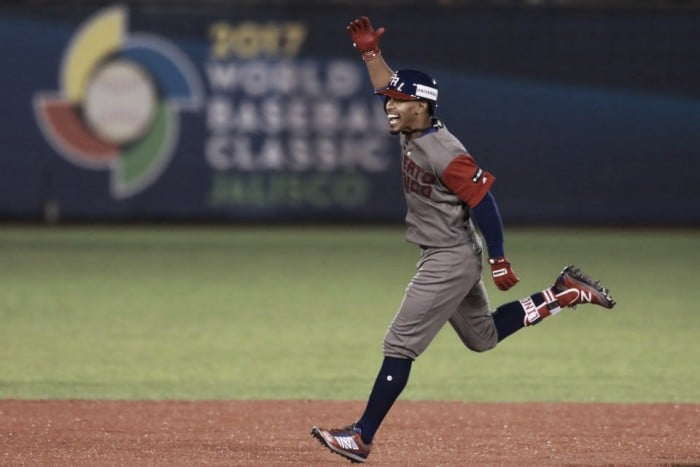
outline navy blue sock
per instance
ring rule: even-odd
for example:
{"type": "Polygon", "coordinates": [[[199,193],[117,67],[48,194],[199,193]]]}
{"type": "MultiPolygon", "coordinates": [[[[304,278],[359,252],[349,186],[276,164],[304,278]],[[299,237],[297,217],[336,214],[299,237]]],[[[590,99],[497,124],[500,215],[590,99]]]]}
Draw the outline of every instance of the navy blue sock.
{"type": "Polygon", "coordinates": [[[525,312],[520,302],[514,301],[502,305],[495,310],[492,315],[497,332],[499,342],[518,330],[524,327],[525,312]]]}
{"type": "MultiPolygon", "coordinates": [[[[519,301],[513,301],[500,306],[492,314],[496,328],[499,342],[520,329],[524,327],[525,312],[522,305],[519,301]]],[[[542,305],[544,299],[541,293],[536,293],[530,297],[536,306],[542,305]]]]}
{"type": "Polygon", "coordinates": [[[374,384],[365,410],[357,425],[360,428],[362,440],[366,443],[371,443],[374,436],[380,425],[394,403],[406,385],[408,380],[412,364],[412,360],[403,358],[385,357],[374,384]]]}

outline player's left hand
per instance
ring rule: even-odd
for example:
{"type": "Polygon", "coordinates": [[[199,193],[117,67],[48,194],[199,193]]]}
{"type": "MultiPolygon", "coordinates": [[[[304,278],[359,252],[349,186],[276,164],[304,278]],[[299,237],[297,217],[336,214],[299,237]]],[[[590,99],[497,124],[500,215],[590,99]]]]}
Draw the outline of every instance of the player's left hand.
{"type": "Polygon", "coordinates": [[[362,53],[379,53],[379,41],[381,37],[385,32],[385,28],[381,27],[376,30],[373,27],[368,17],[364,16],[354,20],[348,25],[347,29],[353,41],[353,45],[362,53]]]}
{"type": "Polygon", "coordinates": [[[505,257],[501,257],[497,258],[490,258],[489,263],[491,267],[491,274],[495,284],[501,290],[505,291],[516,285],[520,279],[516,276],[512,270],[511,265],[505,257]]]}

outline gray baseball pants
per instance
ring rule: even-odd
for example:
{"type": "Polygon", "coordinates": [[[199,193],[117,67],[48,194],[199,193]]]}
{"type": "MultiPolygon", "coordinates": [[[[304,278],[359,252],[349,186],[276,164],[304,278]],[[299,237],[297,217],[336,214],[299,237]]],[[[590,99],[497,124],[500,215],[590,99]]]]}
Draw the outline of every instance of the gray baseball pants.
{"type": "Polygon", "coordinates": [[[390,357],[416,359],[428,346],[448,320],[467,348],[479,352],[491,349],[497,344],[497,333],[489,307],[488,297],[481,277],[482,267],[481,247],[471,242],[459,246],[443,248],[421,247],[421,255],[417,265],[417,271],[408,285],[402,302],[385,336],[383,348],[384,355],[390,357]]]}

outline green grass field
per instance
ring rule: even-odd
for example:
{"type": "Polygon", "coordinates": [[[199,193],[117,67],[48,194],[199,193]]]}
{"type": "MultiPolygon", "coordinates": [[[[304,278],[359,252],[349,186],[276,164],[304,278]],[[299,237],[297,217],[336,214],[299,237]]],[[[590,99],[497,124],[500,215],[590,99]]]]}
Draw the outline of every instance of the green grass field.
{"type": "MultiPolygon", "coordinates": [[[[414,270],[418,250],[403,241],[403,227],[366,228],[258,227],[39,227],[1,226],[0,237],[0,398],[181,399],[366,399],[381,360],[381,340],[414,270]]],[[[492,351],[479,354],[466,350],[448,326],[415,365],[403,399],[486,401],[521,401],[700,402],[700,289],[698,279],[700,232],[696,230],[519,229],[507,229],[507,252],[522,283],[505,294],[488,282],[492,305],[520,298],[550,284],[564,264],[574,263],[609,286],[618,304],[613,312],[591,306],[578,307],[510,337],[492,351]]]]}

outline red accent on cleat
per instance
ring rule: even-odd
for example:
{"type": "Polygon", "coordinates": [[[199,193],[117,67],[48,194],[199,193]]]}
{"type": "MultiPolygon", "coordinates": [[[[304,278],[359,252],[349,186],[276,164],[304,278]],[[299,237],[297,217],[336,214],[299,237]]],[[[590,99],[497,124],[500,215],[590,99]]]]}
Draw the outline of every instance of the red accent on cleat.
{"type": "Polygon", "coordinates": [[[579,304],[590,303],[598,305],[612,310],[616,303],[612,298],[607,288],[603,287],[599,282],[586,275],[576,266],[571,265],[564,268],[556,280],[551,289],[554,293],[560,306],[563,307],[574,307],[579,304]]]}
{"type": "Polygon", "coordinates": [[[355,463],[361,463],[366,461],[371,449],[371,444],[363,443],[360,432],[353,424],[341,429],[325,429],[314,426],[311,431],[311,435],[318,439],[321,443],[332,451],[346,458],[355,463]]]}

